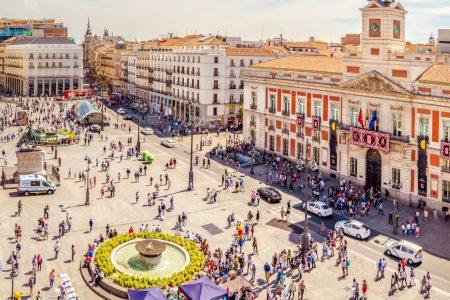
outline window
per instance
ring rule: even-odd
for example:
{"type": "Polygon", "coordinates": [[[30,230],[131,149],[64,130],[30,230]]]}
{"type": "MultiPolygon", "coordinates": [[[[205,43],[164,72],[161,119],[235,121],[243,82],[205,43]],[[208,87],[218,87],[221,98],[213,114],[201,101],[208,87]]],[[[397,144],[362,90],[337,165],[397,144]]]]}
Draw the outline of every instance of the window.
{"type": "Polygon", "coordinates": [[[401,115],[399,114],[394,114],[392,118],[393,126],[393,132],[394,136],[401,136],[402,134],[402,130],[401,115]]]}
{"type": "Polygon", "coordinates": [[[216,65],[219,61],[219,59],[216,55],[216,57],[214,57],[214,63],[216,63],[216,65]]]}
{"type": "Polygon", "coordinates": [[[419,120],[419,134],[420,136],[424,136],[428,137],[429,129],[429,120],[428,118],[420,117],[419,120]]]}
{"type": "Polygon", "coordinates": [[[339,121],[339,105],[336,103],[331,103],[331,114],[332,120],[339,121]]]}
{"type": "Polygon", "coordinates": [[[283,114],[289,114],[290,108],[290,101],[289,96],[283,95],[283,114]]]}
{"type": "Polygon", "coordinates": [[[218,94],[213,94],[213,103],[216,104],[218,103],[218,94]]]}
{"type": "Polygon", "coordinates": [[[319,164],[320,160],[320,149],[317,147],[313,147],[313,159],[316,164],[319,164]]]}
{"type": "Polygon", "coordinates": [[[298,98],[297,111],[298,114],[300,114],[304,115],[305,113],[305,99],[303,98],[298,98]]]}
{"type": "Polygon", "coordinates": [[[394,168],[392,168],[392,187],[398,189],[400,189],[401,182],[400,179],[400,169],[394,168]]]}
{"type": "Polygon", "coordinates": [[[450,120],[447,120],[443,122],[443,139],[447,142],[449,141],[450,135],[450,120]]]}
{"type": "Polygon", "coordinates": [[[214,68],[214,76],[219,76],[219,73],[218,68],[214,68]]]}
{"type": "Polygon", "coordinates": [[[254,91],[253,90],[251,94],[252,104],[251,102],[252,107],[256,108],[257,102],[257,93],[254,91]]]}
{"type": "Polygon", "coordinates": [[[269,149],[270,151],[274,151],[274,136],[270,135],[269,138],[269,149]]]}
{"type": "Polygon", "coordinates": [[[450,181],[447,181],[443,180],[442,183],[442,201],[446,202],[450,202],[450,181]]]}
{"type": "Polygon", "coordinates": [[[270,110],[274,112],[275,112],[276,102],[276,98],[275,94],[270,94],[269,109],[270,110]]]}
{"type": "Polygon", "coordinates": [[[233,67],[235,66],[234,59],[231,59],[230,62],[230,66],[233,67]]]}
{"type": "Polygon", "coordinates": [[[350,119],[350,125],[354,127],[356,127],[358,122],[357,123],[358,113],[358,109],[357,107],[353,107],[351,108],[350,119]]]}
{"type": "Polygon", "coordinates": [[[213,115],[216,116],[217,114],[217,107],[214,107],[213,110],[213,115]]]}
{"type": "Polygon", "coordinates": [[[314,100],[314,116],[319,117],[321,117],[322,107],[322,102],[320,100],[316,100],[315,102],[314,100]]]}
{"type": "Polygon", "coordinates": [[[31,180],[30,185],[34,187],[35,186],[40,186],[40,181],[32,181],[31,180]]]}
{"type": "Polygon", "coordinates": [[[302,143],[298,143],[297,146],[297,158],[299,158],[299,159],[304,157],[304,150],[303,145],[302,143]]]}
{"type": "Polygon", "coordinates": [[[282,152],[283,150],[283,155],[286,155],[287,157],[288,153],[288,139],[283,139],[282,145],[283,149],[282,152]]]}
{"type": "Polygon", "coordinates": [[[214,80],[213,88],[215,89],[219,89],[219,87],[218,80],[214,80]]]}
{"type": "Polygon", "coordinates": [[[350,176],[357,177],[357,159],[353,157],[351,157],[350,160],[350,176]]]}
{"type": "Polygon", "coordinates": [[[240,65],[241,67],[245,67],[244,59],[241,59],[240,61],[240,65]]]}

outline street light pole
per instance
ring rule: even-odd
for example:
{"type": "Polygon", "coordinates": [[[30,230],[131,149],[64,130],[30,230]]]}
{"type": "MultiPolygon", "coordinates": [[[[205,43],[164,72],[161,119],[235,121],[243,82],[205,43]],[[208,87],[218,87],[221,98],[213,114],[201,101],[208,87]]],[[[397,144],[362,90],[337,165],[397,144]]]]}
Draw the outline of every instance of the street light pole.
{"type": "Polygon", "coordinates": [[[138,136],[136,150],[138,153],[139,155],[141,150],[140,131],[141,117],[138,112],[138,136]]]}
{"type": "Polygon", "coordinates": [[[11,300],[14,300],[14,276],[15,278],[14,269],[14,262],[12,265],[12,270],[10,274],[11,278],[11,300]]]}
{"type": "Polygon", "coordinates": [[[250,174],[254,175],[255,174],[254,171],[254,158],[255,154],[253,150],[251,153],[252,161],[251,167],[250,174]]]}
{"type": "Polygon", "coordinates": [[[190,165],[188,183],[188,189],[193,189],[193,179],[194,175],[193,174],[193,138],[194,134],[193,133],[194,129],[194,125],[192,121],[191,122],[191,134],[190,153],[190,165]]]}
{"type": "Polygon", "coordinates": [[[89,173],[90,169],[89,168],[90,160],[88,157],[87,161],[87,165],[86,174],[87,172],[86,181],[86,194],[85,205],[90,205],[90,201],[89,186],[89,173]]]}

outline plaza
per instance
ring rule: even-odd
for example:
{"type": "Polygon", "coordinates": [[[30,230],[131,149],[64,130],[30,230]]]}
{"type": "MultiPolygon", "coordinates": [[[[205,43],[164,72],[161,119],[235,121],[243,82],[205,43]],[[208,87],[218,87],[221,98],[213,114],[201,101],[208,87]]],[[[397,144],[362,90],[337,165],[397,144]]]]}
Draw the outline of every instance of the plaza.
{"type": "MultiPolygon", "coordinates": [[[[255,228],[255,236],[258,240],[258,253],[251,257],[256,266],[256,284],[261,299],[265,299],[267,287],[264,278],[263,264],[272,260],[272,256],[284,249],[296,250],[300,240],[299,229],[304,227],[304,213],[298,207],[310,192],[294,193],[279,188],[284,200],[278,204],[271,204],[262,200],[259,206],[249,206],[251,192],[264,184],[265,173],[264,166],[255,166],[255,175],[250,175],[250,168],[235,168],[212,158],[210,169],[194,165],[194,190],[188,191],[188,183],[190,138],[185,136],[174,148],[165,148],[159,144],[163,138],[156,135],[140,136],[142,150],[147,150],[156,157],[144,176],[126,178],[126,168],[130,169],[132,175],[143,163],[134,157],[126,158],[125,152],[115,151],[114,159],[108,159],[111,154],[109,146],[112,141],[125,143],[125,150],[136,145],[138,128],[135,122],[118,119],[123,126],[108,126],[100,133],[93,133],[93,141],[84,145],[83,140],[86,131],[81,131],[79,144],[58,147],[58,155],[61,159],[61,183],[54,195],[19,196],[13,188],[0,190],[0,199],[2,207],[1,221],[1,236],[2,244],[0,258],[3,268],[0,280],[0,299],[8,299],[11,289],[10,266],[5,262],[15,248],[14,231],[15,224],[22,226],[22,237],[19,263],[20,269],[19,274],[14,280],[14,289],[22,292],[23,296],[29,296],[28,281],[31,275],[31,262],[34,255],[39,254],[43,257],[42,270],[37,273],[32,299],[40,292],[44,300],[55,298],[54,288],[59,284],[57,279],[53,288],[49,288],[49,274],[53,268],[57,274],[68,274],[80,299],[101,299],[81,276],[80,264],[88,247],[101,233],[104,237],[107,224],[121,234],[128,232],[131,226],[138,232],[141,225],[160,226],[163,232],[175,234],[174,228],[179,215],[183,212],[187,215],[186,231],[201,235],[207,242],[211,251],[217,248],[227,249],[233,241],[234,226],[227,227],[227,216],[232,212],[237,220],[246,220],[249,210],[255,215],[259,209],[260,219],[255,228]],[[162,182],[157,202],[163,201],[168,208],[170,197],[174,198],[174,209],[166,213],[163,221],[157,218],[157,205],[148,206],[146,195],[154,191],[154,187],[149,185],[149,176],[156,182],[167,173],[171,181],[170,188],[162,182]],[[106,179],[106,174],[95,162],[98,158],[100,163],[107,158],[111,166],[107,172],[114,181],[116,189],[114,197],[101,197],[100,190],[106,179]],[[220,180],[226,169],[235,179],[240,178],[244,180],[245,191],[233,194],[233,189],[222,189],[220,180]],[[37,241],[35,232],[38,221],[42,217],[45,205],[49,205],[49,240],[37,241]],[[85,205],[87,185],[72,175],[85,171],[88,166],[86,156],[91,159],[89,176],[96,179],[96,186],[90,189],[90,205],[85,205]],[[67,218],[67,213],[72,219],[71,230],[58,239],[58,224],[67,218]],[[289,199],[293,207],[289,222],[281,222],[280,210],[287,205],[289,199]],[[217,202],[210,204],[204,201],[207,188],[218,190],[217,202]],[[166,163],[172,158],[177,158],[176,168],[166,169],[166,163]],[[58,258],[54,259],[54,246],[58,241],[60,249],[58,258]],[[71,262],[71,248],[73,244],[76,250],[75,259],[71,262]],[[19,217],[16,213],[19,199],[23,207],[19,217]],[[93,220],[92,231],[89,230],[89,219],[93,220]],[[134,198],[139,191],[139,202],[134,198]],[[73,178],[68,178],[69,168],[73,178]],[[127,145],[128,138],[132,139],[131,144],[127,145]],[[116,176],[120,171],[121,179],[116,176]],[[123,154],[125,159],[118,159],[123,154]]],[[[375,281],[377,259],[383,256],[383,243],[392,239],[388,233],[390,229],[380,226],[376,235],[365,241],[358,241],[346,236],[351,263],[349,275],[342,278],[340,265],[335,263],[336,258],[317,260],[317,268],[303,273],[306,286],[305,299],[348,299],[351,295],[352,279],[368,281],[368,298],[373,299],[384,299],[388,298],[391,274],[396,270],[397,261],[388,257],[385,278],[375,281]]],[[[441,219],[429,226],[443,226],[442,236],[437,233],[427,232],[427,227],[423,226],[423,239],[429,239],[433,233],[438,241],[443,237],[443,247],[434,250],[435,256],[427,253],[428,245],[424,246],[424,262],[416,268],[416,286],[405,288],[389,297],[397,299],[420,299],[424,297],[419,293],[420,281],[425,272],[430,271],[433,282],[431,297],[435,299],[447,299],[450,294],[448,270],[450,266],[445,248],[449,229],[441,219]]],[[[202,152],[198,150],[199,134],[194,137],[194,156],[199,156],[201,162],[206,153],[218,143],[224,144],[233,134],[222,132],[218,137],[214,132],[202,138],[212,140],[211,146],[203,146],[202,152]]],[[[14,166],[17,137],[11,141],[3,141],[0,147],[6,151],[7,165],[14,166]]],[[[47,165],[58,165],[50,148],[42,146],[47,165]]],[[[325,240],[317,232],[318,224],[315,216],[310,223],[313,238],[321,243],[325,240]]],[[[159,124],[158,115],[150,115],[145,118],[147,124],[159,124]]],[[[108,108],[106,114],[113,124],[117,114],[108,108]]],[[[242,247],[245,254],[252,253],[251,240],[242,247]]],[[[1,135],[17,132],[17,127],[6,127],[1,135]]],[[[297,277],[287,274],[286,285],[293,280],[298,284],[297,277]]],[[[244,276],[248,279],[252,276],[243,271],[244,276]]],[[[35,113],[30,118],[43,117],[35,113]]],[[[236,134],[236,138],[242,138],[241,134],[236,134]]],[[[55,107],[50,100],[49,107],[55,107]]],[[[377,223],[385,223],[382,218],[377,223]]],[[[111,295],[108,299],[117,299],[111,295]]],[[[2,111],[6,104],[2,103],[2,111]]]]}

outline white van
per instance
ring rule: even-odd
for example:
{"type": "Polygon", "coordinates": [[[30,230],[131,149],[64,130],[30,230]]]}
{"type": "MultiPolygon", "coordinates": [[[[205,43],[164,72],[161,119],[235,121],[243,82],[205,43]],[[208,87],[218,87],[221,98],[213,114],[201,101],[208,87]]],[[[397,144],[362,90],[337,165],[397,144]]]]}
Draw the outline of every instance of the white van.
{"type": "Polygon", "coordinates": [[[389,243],[385,245],[386,250],[385,253],[390,256],[391,255],[397,257],[401,259],[406,259],[407,263],[411,265],[411,264],[418,263],[422,262],[423,254],[422,255],[423,250],[422,247],[411,242],[403,240],[389,243]]]}
{"type": "Polygon", "coordinates": [[[43,193],[48,194],[52,194],[55,192],[56,188],[55,184],[41,175],[19,175],[19,181],[18,192],[26,196],[30,194],[39,194],[43,193]]]}

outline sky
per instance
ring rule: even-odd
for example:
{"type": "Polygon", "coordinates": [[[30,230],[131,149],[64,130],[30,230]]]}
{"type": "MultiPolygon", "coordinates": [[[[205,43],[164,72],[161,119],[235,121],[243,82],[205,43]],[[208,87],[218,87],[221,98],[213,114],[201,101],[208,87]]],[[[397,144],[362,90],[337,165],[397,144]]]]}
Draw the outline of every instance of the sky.
{"type": "MultiPolygon", "coordinates": [[[[52,18],[64,22],[69,29],[69,35],[78,42],[82,41],[89,16],[93,34],[102,34],[106,27],[110,33],[122,36],[128,40],[146,40],[166,36],[169,32],[180,36],[188,34],[218,34],[232,36],[240,36],[246,40],[258,40],[281,35],[292,41],[305,40],[312,36],[327,42],[336,42],[347,33],[361,33],[361,14],[359,9],[366,4],[366,0],[181,0],[30,0],[0,0],[0,17],[19,18],[52,18]]],[[[406,20],[406,32],[407,40],[418,43],[426,42],[432,31],[436,37],[438,28],[450,28],[450,0],[406,0],[400,1],[408,12],[406,20]]]]}

